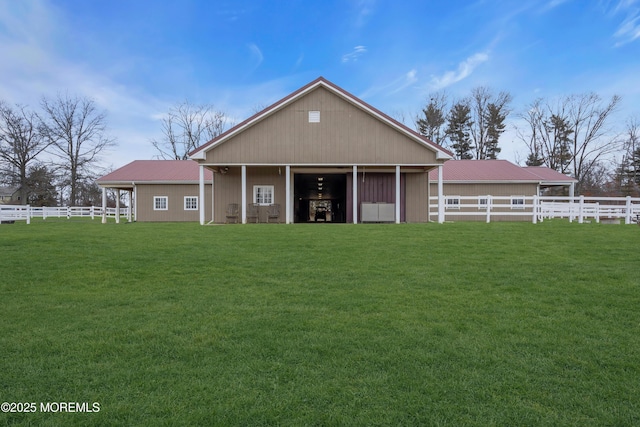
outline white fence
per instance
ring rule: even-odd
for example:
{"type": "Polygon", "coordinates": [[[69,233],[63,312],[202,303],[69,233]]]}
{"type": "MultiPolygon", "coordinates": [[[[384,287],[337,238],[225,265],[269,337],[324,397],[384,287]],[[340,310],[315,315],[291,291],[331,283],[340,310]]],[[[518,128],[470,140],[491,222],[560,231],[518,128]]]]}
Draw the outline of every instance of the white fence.
{"type": "MultiPolygon", "coordinates": [[[[41,218],[45,220],[48,218],[63,218],[70,219],[75,217],[79,217],[95,219],[102,216],[102,208],[94,206],[88,207],[79,207],[75,206],[67,207],[32,207],[28,205],[0,205],[0,222],[8,222],[20,220],[26,220],[28,225],[32,218],[41,218]]],[[[112,218],[116,218],[116,208],[106,208],[106,216],[112,218]]],[[[120,208],[120,216],[127,216],[129,213],[128,208],[120,208]]]]}
{"type": "MultiPolygon", "coordinates": [[[[602,221],[622,221],[626,224],[637,223],[640,219],[640,198],[624,197],[588,197],[582,196],[574,197],[536,196],[466,196],[444,195],[444,216],[446,221],[467,220],[483,220],[487,222],[498,220],[530,220],[534,223],[553,218],[566,218],[570,221],[577,220],[580,224],[586,220],[602,221]]],[[[437,220],[438,216],[438,197],[433,195],[430,199],[430,219],[437,220]]]]}

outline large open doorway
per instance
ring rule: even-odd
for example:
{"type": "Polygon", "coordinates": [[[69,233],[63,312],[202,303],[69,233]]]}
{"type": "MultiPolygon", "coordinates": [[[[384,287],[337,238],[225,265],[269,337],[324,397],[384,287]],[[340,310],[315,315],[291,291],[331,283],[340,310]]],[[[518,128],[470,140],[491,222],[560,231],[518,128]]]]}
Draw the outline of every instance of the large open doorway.
{"type": "Polygon", "coordinates": [[[346,174],[340,174],[296,173],[294,177],[294,222],[299,223],[305,223],[309,222],[318,223],[346,223],[346,187],[347,183],[346,174]]]}

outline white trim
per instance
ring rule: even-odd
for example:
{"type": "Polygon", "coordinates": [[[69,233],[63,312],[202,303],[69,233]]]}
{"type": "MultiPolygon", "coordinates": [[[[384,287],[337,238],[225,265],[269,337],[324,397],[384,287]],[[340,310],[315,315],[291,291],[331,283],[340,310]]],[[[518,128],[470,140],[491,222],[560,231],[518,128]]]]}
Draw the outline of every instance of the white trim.
{"type": "Polygon", "coordinates": [[[120,222],[120,189],[116,189],[116,207],[115,222],[118,223],[120,222]]]}
{"type": "Polygon", "coordinates": [[[106,187],[103,187],[102,190],[102,222],[103,224],[106,223],[106,214],[107,202],[106,187]]]}
{"type": "Polygon", "coordinates": [[[167,211],[168,209],[168,196],[153,196],[153,210],[156,211],[167,211]],[[157,207],[156,201],[160,201],[161,200],[164,199],[165,208],[157,208],[156,205],[157,207]]]}
{"type": "Polygon", "coordinates": [[[137,186],[134,182],[133,187],[134,209],[134,215],[133,219],[136,223],[137,222],[138,208],[138,199],[137,186]]]}
{"type": "MultiPolygon", "coordinates": [[[[199,211],[199,219],[200,225],[204,225],[205,221],[205,214],[204,203],[199,203],[199,201],[204,201],[204,166],[199,164],[199,199],[198,203],[199,211]]],[[[186,207],[186,198],[185,200],[185,209],[186,207]]]]}
{"type": "Polygon", "coordinates": [[[481,195],[479,196],[478,197],[478,203],[477,201],[478,206],[478,210],[486,210],[490,204],[490,200],[491,196],[489,195],[481,195]],[[484,199],[485,203],[481,203],[484,199]]]}
{"type": "Polygon", "coordinates": [[[133,190],[131,189],[132,190],[128,190],[128,203],[127,216],[127,220],[128,222],[132,222],[132,206],[133,200],[132,193],[133,195],[133,190]]]}
{"type": "Polygon", "coordinates": [[[242,223],[246,225],[247,217],[247,197],[246,193],[247,191],[246,187],[247,183],[247,166],[242,164],[241,169],[241,215],[242,223]]]}
{"type": "Polygon", "coordinates": [[[214,194],[215,185],[214,187],[215,174],[211,174],[211,222],[215,221],[216,215],[216,208],[215,210],[216,205],[215,202],[216,198],[214,197],[215,193],[214,194]]]}
{"type": "Polygon", "coordinates": [[[286,199],[285,206],[285,224],[290,224],[291,222],[292,195],[291,192],[291,168],[288,164],[285,167],[285,201],[286,199]]]}
{"type": "Polygon", "coordinates": [[[459,210],[461,201],[460,196],[453,196],[447,195],[445,198],[445,209],[448,210],[459,210]]]}
{"type": "Polygon", "coordinates": [[[274,185],[253,185],[253,203],[262,206],[268,206],[274,203],[275,197],[275,189],[274,185]],[[266,202],[264,200],[258,203],[258,190],[263,189],[264,191],[263,199],[267,194],[270,200],[266,202]]]}
{"type": "Polygon", "coordinates": [[[395,172],[395,188],[396,192],[395,203],[395,220],[396,224],[400,224],[400,215],[401,211],[400,207],[401,199],[401,181],[400,166],[397,164],[395,172]]]}
{"type": "Polygon", "coordinates": [[[526,199],[524,195],[511,195],[513,196],[509,196],[510,200],[510,205],[512,210],[521,210],[525,209],[525,201],[526,199]],[[523,203],[514,203],[514,201],[520,201],[523,203]]]}
{"type": "Polygon", "coordinates": [[[443,194],[443,165],[438,165],[438,176],[437,180],[438,196],[438,223],[444,223],[445,219],[445,210],[443,194]]]}
{"type": "Polygon", "coordinates": [[[184,202],[183,207],[185,211],[199,211],[199,205],[200,207],[199,201],[199,197],[197,196],[184,196],[183,201],[184,199],[184,202]],[[187,205],[188,199],[195,199],[195,208],[191,207],[190,209],[187,205]]]}
{"type": "Polygon", "coordinates": [[[353,221],[354,225],[358,223],[358,207],[357,203],[358,199],[358,187],[357,180],[358,182],[357,171],[357,165],[353,165],[352,170],[353,177],[352,181],[352,201],[353,221]]]}
{"type": "MultiPolygon", "coordinates": [[[[253,167],[253,166],[268,167],[289,165],[293,168],[320,168],[331,167],[350,168],[354,165],[361,167],[379,167],[394,168],[399,164],[397,163],[373,163],[369,162],[361,163],[288,163],[279,162],[267,163],[235,163],[223,162],[224,166],[232,167],[243,166],[243,165],[253,167]]],[[[403,168],[436,168],[444,163],[401,163],[399,165],[403,168]]],[[[205,166],[212,167],[217,167],[221,166],[221,163],[198,163],[205,166]]],[[[151,184],[159,181],[149,181],[151,184]]],[[[176,182],[189,182],[187,181],[173,181],[176,182]]],[[[104,182],[99,184],[100,185],[106,184],[104,182]]],[[[427,169],[423,172],[429,172],[427,169]]],[[[531,181],[535,183],[539,181],[531,181]]]]}
{"type": "Polygon", "coordinates": [[[311,123],[320,123],[320,121],[321,115],[319,110],[312,110],[308,111],[308,122],[311,123]]]}

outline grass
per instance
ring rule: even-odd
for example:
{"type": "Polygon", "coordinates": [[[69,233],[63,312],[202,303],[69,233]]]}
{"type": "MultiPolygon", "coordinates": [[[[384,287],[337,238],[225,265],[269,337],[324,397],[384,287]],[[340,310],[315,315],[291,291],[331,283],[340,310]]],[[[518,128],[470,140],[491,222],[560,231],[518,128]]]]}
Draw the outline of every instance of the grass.
{"type": "Polygon", "coordinates": [[[48,220],[0,226],[0,402],[100,402],[99,413],[0,413],[0,424],[17,425],[443,425],[553,425],[640,425],[640,227],[559,222],[527,223],[471,223],[408,225],[238,225],[203,227],[193,224],[103,224],[85,221],[48,220]]]}

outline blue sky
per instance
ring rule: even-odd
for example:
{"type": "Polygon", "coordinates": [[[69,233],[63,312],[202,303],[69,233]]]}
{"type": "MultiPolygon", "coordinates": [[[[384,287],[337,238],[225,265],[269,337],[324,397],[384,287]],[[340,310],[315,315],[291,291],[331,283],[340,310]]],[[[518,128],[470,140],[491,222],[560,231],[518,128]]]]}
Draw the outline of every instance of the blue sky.
{"type": "MultiPolygon", "coordinates": [[[[135,159],[148,159],[157,154],[149,141],[161,135],[159,118],[176,102],[210,103],[238,122],[321,75],[381,110],[412,125],[412,118],[424,105],[429,93],[443,89],[453,97],[464,97],[477,85],[510,92],[514,98],[512,106],[517,113],[534,99],[594,91],[606,99],[617,93],[624,98],[617,117],[621,124],[630,115],[640,116],[640,0],[456,0],[248,1],[182,0],[176,1],[114,0],[0,0],[0,100],[37,107],[41,97],[63,92],[92,97],[107,114],[111,135],[117,138],[118,147],[103,155],[104,166],[119,167],[135,159]]],[[[501,141],[504,159],[515,160],[526,158],[526,148],[508,131],[501,141]]]]}

